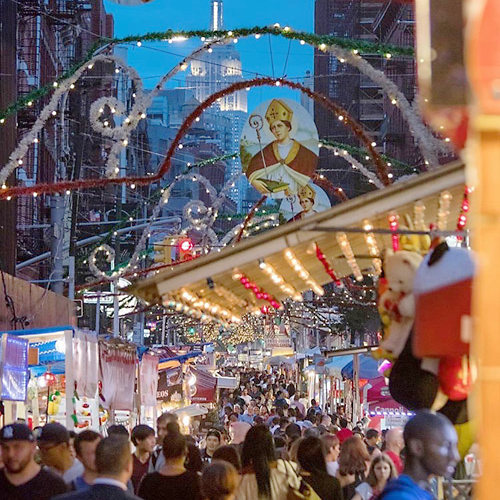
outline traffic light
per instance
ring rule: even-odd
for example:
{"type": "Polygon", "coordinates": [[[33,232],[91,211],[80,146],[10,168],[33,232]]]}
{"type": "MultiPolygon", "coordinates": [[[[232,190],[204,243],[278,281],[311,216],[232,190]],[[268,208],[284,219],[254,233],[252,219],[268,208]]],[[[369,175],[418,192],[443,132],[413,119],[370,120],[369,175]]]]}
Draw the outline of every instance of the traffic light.
{"type": "Polygon", "coordinates": [[[169,264],[172,262],[172,246],[169,238],[165,238],[162,242],[154,244],[154,250],[155,252],[154,257],[154,261],[158,263],[162,263],[169,264]]]}
{"type": "Polygon", "coordinates": [[[194,257],[193,254],[194,246],[193,241],[189,238],[180,238],[177,244],[179,251],[179,259],[180,261],[192,259],[194,257]]]}

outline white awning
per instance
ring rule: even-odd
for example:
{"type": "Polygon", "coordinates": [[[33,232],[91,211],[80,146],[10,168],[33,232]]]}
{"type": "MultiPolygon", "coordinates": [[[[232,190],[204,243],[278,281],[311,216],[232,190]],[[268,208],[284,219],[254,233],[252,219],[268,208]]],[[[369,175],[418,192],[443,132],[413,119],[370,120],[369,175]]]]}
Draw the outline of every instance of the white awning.
{"type": "Polygon", "coordinates": [[[316,244],[326,258],[337,277],[351,275],[353,271],[336,238],[339,233],[345,233],[362,274],[374,273],[373,255],[369,252],[363,228],[366,219],[374,229],[376,242],[379,252],[392,247],[392,234],[389,233],[388,215],[392,210],[399,216],[400,226],[404,225],[404,215],[413,216],[416,201],[425,206],[424,221],[427,226],[436,223],[440,196],[446,190],[452,195],[449,211],[447,229],[452,232],[456,229],[463,199],[465,182],[465,169],[462,163],[456,162],[436,170],[418,175],[406,181],[368,193],[337,205],[308,219],[289,223],[255,237],[244,240],[234,246],[160,271],[149,278],[137,280],[128,291],[141,297],[148,303],[166,304],[170,301],[191,305],[184,297],[190,296],[215,306],[231,310],[231,314],[240,317],[269,303],[257,299],[252,291],[244,287],[238,279],[234,280],[234,269],[238,270],[279,301],[289,298],[287,293],[263,271],[260,264],[264,258],[279,273],[285,282],[301,293],[310,287],[287,262],[284,252],[291,249],[313,279],[322,286],[333,280],[312,248],[316,244]],[[214,291],[215,286],[230,292],[223,298],[214,291]],[[235,301],[228,301],[227,296],[233,297],[235,301]]]}

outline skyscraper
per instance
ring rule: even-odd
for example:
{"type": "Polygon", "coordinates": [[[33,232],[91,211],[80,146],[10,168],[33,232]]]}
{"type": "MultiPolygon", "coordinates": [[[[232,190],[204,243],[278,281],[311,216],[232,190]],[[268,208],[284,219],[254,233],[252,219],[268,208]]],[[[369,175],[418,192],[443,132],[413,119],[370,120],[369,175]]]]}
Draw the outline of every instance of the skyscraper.
{"type": "MultiPolygon", "coordinates": [[[[186,77],[186,86],[191,90],[198,101],[203,102],[212,94],[243,80],[241,59],[234,43],[230,42],[228,44],[214,46],[210,51],[191,63],[190,73],[186,77]]],[[[221,114],[228,117],[230,125],[228,149],[227,153],[237,152],[239,148],[239,142],[247,114],[247,96],[246,91],[240,91],[224,97],[218,102],[213,105],[221,114]]],[[[222,30],[224,25],[223,12],[223,0],[211,0],[211,22],[210,27],[212,31],[222,30]]],[[[235,185],[230,194],[231,199],[238,205],[238,211],[241,211],[246,194],[247,182],[243,180],[235,185]]],[[[230,160],[226,174],[228,179],[242,170],[239,160],[230,160]]]]}

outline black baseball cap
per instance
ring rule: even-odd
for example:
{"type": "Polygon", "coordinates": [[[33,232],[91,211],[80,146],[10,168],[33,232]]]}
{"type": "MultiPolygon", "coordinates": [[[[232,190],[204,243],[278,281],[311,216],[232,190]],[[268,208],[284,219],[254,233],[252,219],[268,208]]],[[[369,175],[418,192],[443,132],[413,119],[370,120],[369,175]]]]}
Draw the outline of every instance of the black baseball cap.
{"type": "Polygon", "coordinates": [[[27,425],[20,423],[15,423],[4,426],[0,431],[0,442],[17,441],[25,441],[34,442],[35,440],[34,435],[27,425]]]}
{"type": "Polygon", "coordinates": [[[57,423],[49,423],[44,426],[41,430],[38,440],[39,442],[62,443],[69,443],[70,437],[68,430],[62,425],[57,423]]]}

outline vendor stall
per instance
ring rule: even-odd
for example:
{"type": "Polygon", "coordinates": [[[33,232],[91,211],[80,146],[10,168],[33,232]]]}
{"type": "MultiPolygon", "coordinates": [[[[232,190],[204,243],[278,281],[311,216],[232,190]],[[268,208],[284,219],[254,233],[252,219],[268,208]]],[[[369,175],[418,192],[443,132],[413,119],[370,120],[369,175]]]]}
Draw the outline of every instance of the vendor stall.
{"type": "Polygon", "coordinates": [[[417,201],[426,227],[437,220],[441,196],[446,190],[446,198],[450,201],[442,231],[449,229],[454,232],[463,202],[465,177],[463,164],[454,163],[439,169],[355,198],[309,218],[271,230],[250,240],[244,240],[234,246],[161,271],[149,278],[136,281],[129,290],[151,304],[156,303],[181,310],[187,314],[211,313],[215,320],[226,324],[230,313],[237,322],[247,312],[265,312],[268,307],[281,307],[281,301],[289,297],[292,288],[280,285],[262,268],[267,265],[280,270],[280,275],[284,282],[300,292],[310,289],[321,295],[323,285],[332,281],[332,275],[339,277],[351,275],[356,279],[363,279],[361,275],[376,273],[382,250],[393,246],[393,235],[400,230],[389,224],[388,215],[394,213],[403,226],[404,215],[412,217],[417,201]],[[223,301],[214,291],[213,283],[229,292],[234,299],[232,304],[223,301]],[[272,304],[266,299],[273,296],[272,304]],[[252,292],[258,288],[258,295],[252,292]]]}
{"type": "MultiPolygon", "coordinates": [[[[47,421],[49,415],[54,418],[61,408],[61,419],[68,429],[73,429],[75,424],[73,416],[75,409],[73,398],[73,390],[65,390],[74,387],[75,382],[73,368],[73,337],[75,333],[74,327],[68,325],[57,327],[5,332],[10,336],[26,340],[29,346],[34,352],[34,358],[30,364],[31,378],[30,390],[26,399],[31,410],[31,417],[35,426],[39,425],[41,416],[43,421],[47,421]],[[40,403],[44,405],[45,411],[40,415],[40,403]],[[48,393],[39,396],[39,390],[48,393]]],[[[23,418],[27,418],[26,406],[20,410],[24,413],[23,418]]]]}

